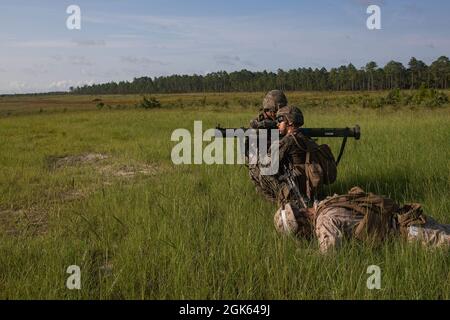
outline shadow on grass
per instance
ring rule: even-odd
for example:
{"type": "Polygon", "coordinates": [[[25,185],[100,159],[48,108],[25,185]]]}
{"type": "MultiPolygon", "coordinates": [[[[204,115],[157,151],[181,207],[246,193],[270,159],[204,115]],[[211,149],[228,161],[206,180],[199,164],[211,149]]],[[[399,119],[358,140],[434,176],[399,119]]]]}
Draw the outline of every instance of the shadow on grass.
{"type": "Polygon", "coordinates": [[[333,193],[342,194],[347,193],[353,186],[358,186],[364,189],[365,191],[387,196],[398,201],[402,201],[405,199],[410,199],[417,202],[423,201],[424,197],[423,191],[424,187],[430,181],[422,178],[418,182],[416,177],[413,181],[413,179],[397,172],[387,172],[382,178],[369,175],[363,175],[344,177],[340,177],[337,182],[332,185],[323,187],[325,196],[335,194],[333,193]]]}

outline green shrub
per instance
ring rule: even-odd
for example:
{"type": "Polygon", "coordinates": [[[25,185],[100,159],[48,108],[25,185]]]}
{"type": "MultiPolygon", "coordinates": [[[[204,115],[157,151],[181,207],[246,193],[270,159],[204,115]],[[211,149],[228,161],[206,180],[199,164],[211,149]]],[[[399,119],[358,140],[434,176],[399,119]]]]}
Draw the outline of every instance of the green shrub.
{"type": "Polygon", "coordinates": [[[427,107],[440,107],[445,104],[449,102],[449,98],[448,97],[445,93],[436,91],[435,89],[430,89],[431,92],[428,97],[427,97],[421,101],[421,105],[427,107]]]}
{"type": "Polygon", "coordinates": [[[411,102],[417,105],[427,107],[440,107],[449,102],[448,96],[443,92],[438,91],[435,89],[427,89],[423,84],[418,91],[414,93],[414,94],[411,98],[411,102]]]}
{"type": "Polygon", "coordinates": [[[143,97],[142,101],[135,105],[137,109],[138,108],[151,109],[157,108],[161,108],[161,104],[156,98],[152,97],[146,98],[148,97],[143,97]]]}
{"type": "Polygon", "coordinates": [[[401,94],[400,89],[397,88],[390,91],[389,92],[384,101],[386,105],[396,105],[400,103],[401,101],[401,94]]]}

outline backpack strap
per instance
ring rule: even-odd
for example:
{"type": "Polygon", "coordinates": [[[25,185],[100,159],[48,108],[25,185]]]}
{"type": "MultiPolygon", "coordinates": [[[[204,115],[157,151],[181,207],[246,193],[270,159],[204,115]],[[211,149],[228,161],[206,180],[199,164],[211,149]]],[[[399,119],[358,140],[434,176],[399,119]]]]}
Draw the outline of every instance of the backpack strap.
{"type": "Polygon", "coordinates": [[[295,143],[298,147],[298,148],[304,152],[308,152],[308,149],[307,151],[308,147],[307,149],[305,149],[301,146],[300,145],[294,134],[291,134],[292,138],[293,138],[295,143]]]}
{"type": "MultiPolygon", "coordinates": [[[[296,144],[300,149],[301,150],[305,152],[312,152],[321,151],[319,145],[316,144],[312,149],[309,143],[305,143],[306,147],[306,149],[302,147],[295,136],[295,134],[291,134],[292,138],[293,136],[294,141],[296,144]]],[[[312,140],[308,140],[305,142],[313,142],[312,140]]],[[[300,135],[302,134],[300,133],[299,133],[300,135]]]]}

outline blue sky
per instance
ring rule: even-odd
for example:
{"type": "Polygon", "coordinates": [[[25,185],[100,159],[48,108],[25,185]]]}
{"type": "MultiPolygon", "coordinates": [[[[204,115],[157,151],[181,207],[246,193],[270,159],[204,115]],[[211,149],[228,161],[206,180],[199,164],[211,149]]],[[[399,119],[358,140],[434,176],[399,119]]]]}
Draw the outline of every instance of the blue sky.
{"type": "Polygon", "coordinates": [[[82,84],[133,79],[140,76],[156,76],[174,74],[201,74],[221,70],[272,70],[302,67],[333,67],[352,62],[358,68],[372,59],[382,66],[392,59],[407,63],[411,56],[430,62],[442,55],[450,56],[450,1],[384,0],[320,0],[310,1],[292,0],[270,1],[266,0],[190,1],[153,0],[149,1],[127,0],[39,0],[1,0],[0,8],[0,93],[15,93],[63,90],[82,84]],[[381,6],[382,30],[366,29],[367,7],[370,3],[381,6]],[[81,7],[81,30],[67,30],[66,25],[66,9],[71,3],[81,7]]]}

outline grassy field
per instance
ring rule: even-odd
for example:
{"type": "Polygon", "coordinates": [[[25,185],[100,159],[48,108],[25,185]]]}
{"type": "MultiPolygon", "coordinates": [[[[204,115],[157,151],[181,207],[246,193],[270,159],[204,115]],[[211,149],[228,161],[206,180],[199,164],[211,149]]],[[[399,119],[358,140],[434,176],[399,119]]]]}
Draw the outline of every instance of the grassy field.
{"type": "MultiPolygon", "coordinates": [[[[272,219],[277,208],[257,194],[244,165],[173,165],[170,158],[171,149],[176,143],[170,140],[173,130],[180,127],[192,130],[194,120],[203,120],[203,129],[217,126],[245,126],[257,112],[264,93],[240,94],[170,95],[156,96],[166,108],[147,110],[132,108],[140,96],[50,96],[0,97],[0,299],[335,299],[450,299],[450,256],[448,250],[428,250],[399,241],[389,241],[377,249],[349,241],[339,253],[324,256],[319,254],[316,243],[281,237],[275,232],[272,219]],[[369,290],[366,286],[368,265],[379,265],[382,273],[381,290],[369,290]],[[77,264],[81,269],[81,290],[68,290],[66,268],[77,264]],[[105,102],[105,108],[96,109],[96,98],[105,102]]],[[[400,202],[413,201],[422,202],[427,212],[441,222],[450,223],[450,106],[434,109],[409,107],[363,108],[345,103],[351,93],[288,93],[288,98],[302,107],[308,127],[338,127],[360,125],[362,129],[361,141],[350,141],[340,165],[337,183],[326,189],[328,193],[344,192],[356,184],[370,191],[389,195],[400,202]]],[[[337,139],[322,139],[337,153],[340,143],[337,139]]]]}

